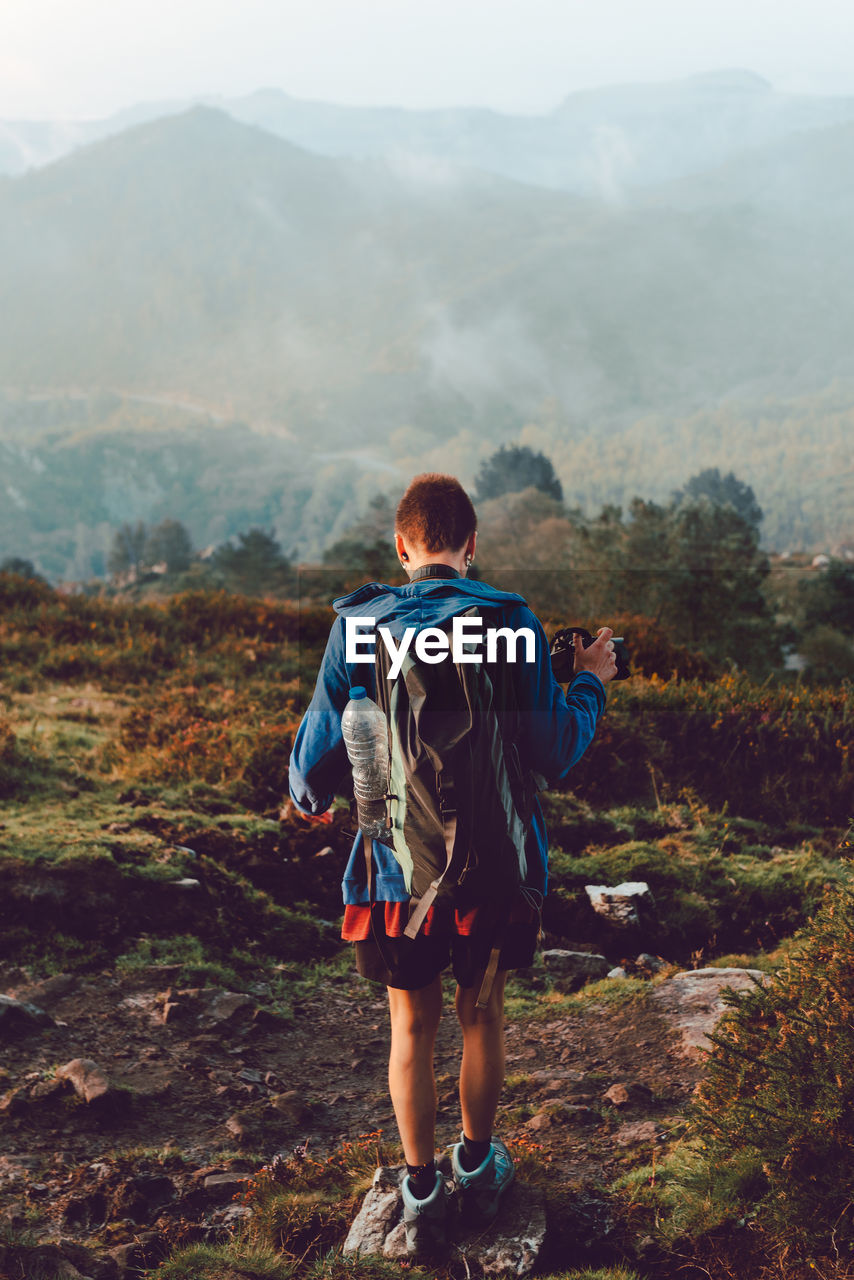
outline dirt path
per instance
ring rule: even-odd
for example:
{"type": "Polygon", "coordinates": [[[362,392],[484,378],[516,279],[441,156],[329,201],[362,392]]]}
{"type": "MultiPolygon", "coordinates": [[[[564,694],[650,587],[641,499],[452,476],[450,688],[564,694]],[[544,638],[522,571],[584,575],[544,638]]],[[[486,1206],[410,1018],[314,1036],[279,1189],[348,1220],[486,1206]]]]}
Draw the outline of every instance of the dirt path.
{"type": "MultiPolygon", "coordinates": [[[[7,1224],[26,1225],[45,1238],[99,1236],[114,1243],[154,1228],[169,1242],[219,1230],[227,1211],[197,1192],[205,1175],[251,1172],[277,1152],[306,1146],[318,1156],[359,1135],[381,1130],[386,1144],[397,1140],[386,1088],[387,1018],[385,998],[365,984],[344,980],[302,1002],[291,1024],[278,1023],[247,997],[210,988],[182,994],[169,987],[170,970],[161,967],[129,975],[59,976],[32,988],[7,980],[5,993],[30,1000],[48,1011],[58,1024],[5,1043],[0,1087],[6,1091],[0,1107],[0,1196],[7,1224]],[[114,1088],[100,1105],[88,1105],[50,1084],[56,1067],[77,1058],[94,1060],[114,1088]],[[172,1191],[148,1194],[167,1170],[172,1191]]],[[[507,1085],[499,1117],[500,1134],[533,1150],[568,1188],[606,1185],[620,1169],[649,1155],[673,1126],[700,1076],[699,1066],[684,1059],[660,1014],[638,999],[619,1007],[601,1005],[552,1020],[507,1022],[507,1085]],[[626,1098],[602,1101],[614,1084],[626,1084],[626,1098]]],[[[440,1108],[438,1145],[456,1141],[459,1121],[455,1087],[460,1041],[453,1014],[447,1012],[440,1025],[436,1061],[440,1108]]]]}

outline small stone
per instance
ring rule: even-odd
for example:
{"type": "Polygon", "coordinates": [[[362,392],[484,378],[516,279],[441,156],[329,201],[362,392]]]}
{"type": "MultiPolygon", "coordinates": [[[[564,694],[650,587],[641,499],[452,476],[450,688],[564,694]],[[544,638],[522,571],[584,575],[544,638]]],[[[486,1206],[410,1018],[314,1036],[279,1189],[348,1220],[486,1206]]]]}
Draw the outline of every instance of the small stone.
{"type": "Polygon", "coordinates": [[[204,1190],[209,1193],[210,1199],[227,1201],[244,1190],[251,1177],[249,1173],[223,1172],[205,1176],[203,1182],[204,1190]]]}
{"type": "Polygon", "coordinates": [[[562,1123],[576,1126],[597,1125],[601,1122],[601,1117],[595,1109],[589,1106],[581,1104],[563,1105],[560,1114],[560,1119],[562,1123]]]}
{"type": "Polygon", "coordinates": [[[296,1125],[305,1119],[308,1110],[302,1094],[295,1090],[273,1095],[270,1099],[270,1105],[291,1124],[296,1125]]]}
{"type": "Polygon", "coordinates": [[[652,1121],[639,1121],[621,1125],[615,1136],[616,1143],[621,1147],[653,1142],[657,1141],[660,1133],[659,1127],[652,1121]]]}
{"type": "Polygon", "coordinates": [[[237,1112],[225,1120],[225,1126],[228,1132],[240,1143],[247,1135],[248,1126],[246,1122],[237,1112]]]}
{"type": "Polygon", "coordinates": [[[638,927],[642,913],[651,914],[655,911],[654,899],[647,882],[624,882],[616,886],[596,885],[586,885],[585,890],[594,911],[618,928],[638,927]]]}
{"type": "Polygon", "coordinates": [[[20,1034],[55,1025],[50,1015],[36,1005],[20,1001],[4,995],[0,995],[0,1035],[9,1036],[20,1034]]]}
{"type": "Polygon", "coordinates": [[[254,1010],[254,1003],[250,997],[242,993],[226,992],[221,992],[214,999],[208,1012],[208,1019],[215,1024],[224,1024],[242,1017],[248,1018],[254,1010]]]}
{"type": "Polygon", "coordinates": [[[110,1093],[110,1083],[105,1073],[92,1059],[77,1058],[57,1069],[56,1075],[59,1080],[69,1080],[74,1088],[76,1094],[89,1105],[107,1097],[110,1093]]]}
{"type": "Polygon", "coordinates": [[[609,971],[607,975],[606,975],[608,979],[624,979],[628,977],[626,969],[621,966],[617,966],[609,971]]]}
{"type": "Polygon", "coordinates": [[[222,1217],[222,1226],[229,1230],[233,1231],[246,1224],[252,1216],[252,1210],[249,1206],[232,1204],[226,1209],[222,1217]]]}
{"type": "Polygon", "coordinates": [[[611,1086],[604,1094],[602,1100],[620,1109],[630,1106],[637,1106],[648,1105],[652,1099],[652,1092],[647,1086],[634,1082],[627,1083],[618,1082],[611,1086]]]}

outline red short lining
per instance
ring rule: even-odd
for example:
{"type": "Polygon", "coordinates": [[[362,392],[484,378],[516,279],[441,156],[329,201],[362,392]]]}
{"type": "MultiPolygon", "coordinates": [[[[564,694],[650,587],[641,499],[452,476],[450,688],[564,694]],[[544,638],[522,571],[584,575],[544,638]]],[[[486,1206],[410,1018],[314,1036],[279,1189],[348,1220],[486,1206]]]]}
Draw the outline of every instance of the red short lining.
{"type": "MultiPolygon", "coordinates": [[[[343,940],[351,942],[363,942],[371,936],[370,907],[366,904],[345,906],[341,936],[343,940]]],[[[402,938],[410,916],[410,902],[386,902],[384,906],[384,927],[386,936],[390,938],[402,938]]],[[[462,937],[469,937],[475,932],[479,908],[474,907],[466,911],[454,910],[452,933],[462,937]]],[[[441,933],[449,929],[450,917],[443,905],[437,922],[436,907],[429,907],[421,932],[427,937],[434,931],[441,933]]],[[[508,924],[528,924],[536,919],[536,912],[526,901],[520,901],[511,909],[508,924]]]]}
{"type": "MultiPolygon", "coordinates": [[[[364,941],[371,935],[370,908],[367,904],[345,906],[341,936],[343,940],[351,942],[364,941]]],[[[402,937],[410,916],[410,902],[386,902],[384,914],[384,926],[387,937],[402,937]]],[[[466,912],[454,911],[454,931],[461,936],[470,936],[473,930],[478,910],[476,907],[466,912]]],[[[421,930],[428,937],[436,926],[435,908],[430,907],[421,930]]]]}

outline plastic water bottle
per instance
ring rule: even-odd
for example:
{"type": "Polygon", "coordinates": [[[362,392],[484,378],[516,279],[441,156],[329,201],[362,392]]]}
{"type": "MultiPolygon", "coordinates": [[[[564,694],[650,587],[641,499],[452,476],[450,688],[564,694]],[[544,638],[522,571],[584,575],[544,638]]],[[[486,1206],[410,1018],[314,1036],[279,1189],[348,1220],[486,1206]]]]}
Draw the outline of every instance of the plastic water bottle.
{"type": "Polygon", "coordinates": [[[385,715],[377,704],[369,698],[364,687],[356,686],[349,689],[350,699],[342,715],[342,733],[352,767],[359,826],[366,838],[382,839],[390,834],[386,822],[386,798],[389,755],[387,725],[385,715]]]}

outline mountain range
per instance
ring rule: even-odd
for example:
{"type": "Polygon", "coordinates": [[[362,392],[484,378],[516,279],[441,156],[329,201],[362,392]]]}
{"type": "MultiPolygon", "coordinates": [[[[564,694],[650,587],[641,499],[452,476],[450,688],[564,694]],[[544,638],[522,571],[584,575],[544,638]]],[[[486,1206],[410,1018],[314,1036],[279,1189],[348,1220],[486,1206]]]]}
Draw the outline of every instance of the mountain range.
{"type": "Polygon", "coordinates": [[[740,151],[766,145],[796,133],[854,120],[854,96],[804,96],[779,91],[750,71],[724,70],[660,84],[629,84],[571,93],[549,114],[513,115],[480,108],[413,110],[391,107],[352,107],[298,99],[278,89],[265,89],[237,98],[210,96],[191,100],[144,103],[102,119],[78,121],[0,121],[0,173],[16,174],[51,162],[85,144],[157,118],[181,113],[194,105],[208,105],[313,152],[337,158],[382,158],[405,169],[450,165],[477,168],[522,182],[610,200],[636,189],[714,167],[740,151]]]}
{"type": "MultiPolygon", "coordinates": [[[[233,469],[241,449],[225,450],[240,502],[195,516],[195,537],[226,536],[243,522],[269,519],[298,550],[317,549],[359,499],[440,445],[463,472],[499,444],[527,432],[559,457],[568,493],[585,493],[583,479],[568,476],[572,457],[591,456],[592,442],[618,452],[643,420],[676,423],[684,466],[720,465],[723,438],[742,474],[751,452],[736,434],[709,440],[683,423],[723,409],[750,424],[770,401],[817,396],[851,378],[854,110],[846,99],[783,99],[757,78],[742,74],[571,97],[547,120],[563,139],[564,178],[550,182],[529,176],[547,153],[528,137],[517,153],[531,167],[525,182],[483,162],[486,136],[507,122],[493,113],[410,113],[315,107],[275,94],[255,94],[228,112],[204,105],[150,119],[72,149],[56,161],[0,181],[0,426],[12,501],[0,523],[0,554],[47,553],[50,531],[24,513],[47,502],[65,531],[61,564],[77,564],[74,510],[92,509],[83,524],[106,532],[115,510],[116,457],[88,472],[102,499],[48,498],[44,476],[60,465],[80,470],[84,439],[147,430],[161,408],[173,439],[206,423],[211,454],[227,437],[215,422],[246,423],[263,432],[291,486],[253,501],[233,469]],[[580,162],[567,141],[602,116],[606,101],[614,129],[633,124],[637,187],[615,178],[604,199],[594,196],[580,162]],[[278,136],[300,119],[315,151],[278,136]],[[672,142],[652,163],[664,119],[672,142]],[[74,397],[87,401],[81,419],[66,411],[74,397]],[[58,412],[30,413],[27,406],[53,401],[58,412]]],[[[193,486],[165,481],[157,468],[131,485],[139,518],[178,511],[193,486]]],[[[685,481],[668,460],[652,472],[653,489],[685,481]]],[[[604,482],[604,455],[594,492],[621,498],[627,478],[604,482]]],[[[661,458],[668,430],[656,428],[648,442],[649,456],[661,458]]],[[[766,485],[784,505],[788,490],[775,473],[766,485]]],[[[510,170],[513,147],[495,143],[510,170]]],[[[516,120],[519,139],[538,122],[516,120]]],[[[744,474],[761,496],[762,476],[744,474]]]]}

